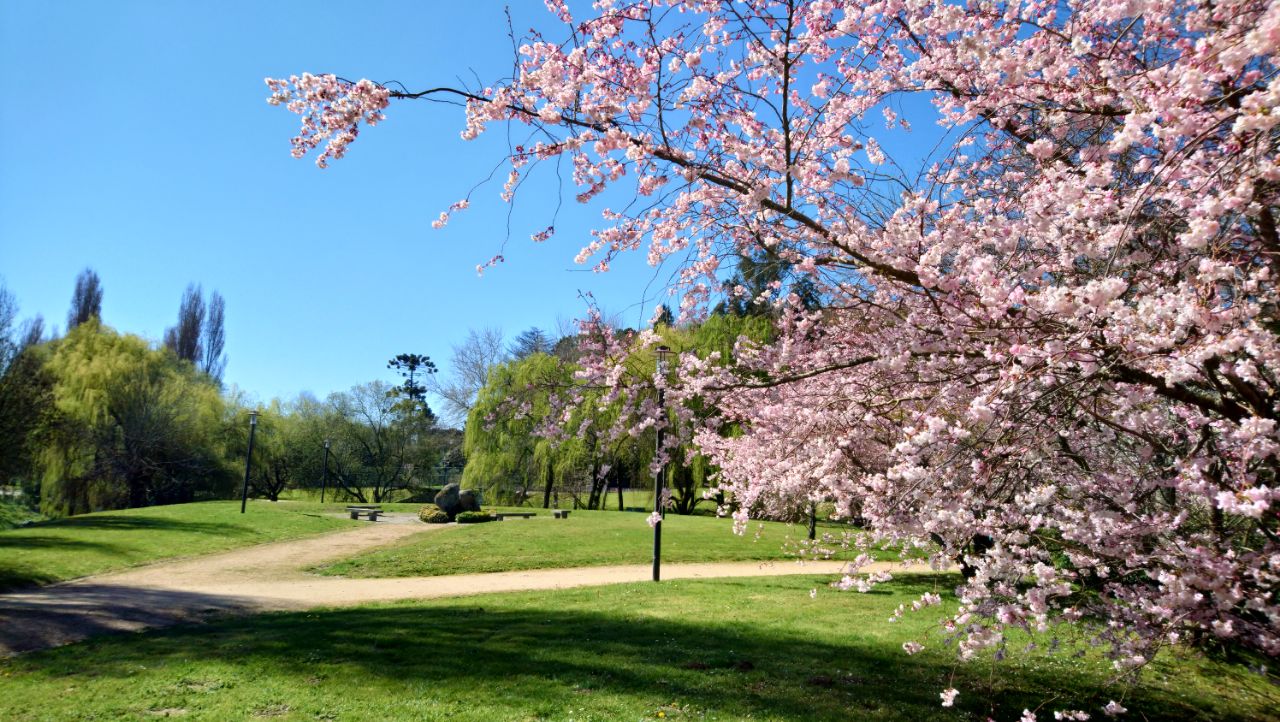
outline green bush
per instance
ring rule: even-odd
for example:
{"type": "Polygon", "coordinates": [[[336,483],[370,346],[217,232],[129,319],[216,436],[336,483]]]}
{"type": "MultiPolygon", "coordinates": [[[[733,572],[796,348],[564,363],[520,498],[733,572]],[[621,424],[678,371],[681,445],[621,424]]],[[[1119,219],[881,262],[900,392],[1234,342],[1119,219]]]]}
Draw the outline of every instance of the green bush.
{"type": "Polygon", "coordinates": [[[433,505],[422,506],[418,514],[420,521],[430,524],[435,524],[448,523],[449,519],[447,513],[433,505]]]}
{"type": "Polygon", "coordinates": [[[455,520],[461,524],[489,522],[494,520],[494,517],[487,513],[481,512],[462,512],[456,516],[455,520]]]}
{"type": "Polygon", "coordinates": [[[44,519],[43,515],[20,502],[9,500],[0,500],[0,529],[7,529],[20,526],[29,521],[39,521],[44,519]]]}

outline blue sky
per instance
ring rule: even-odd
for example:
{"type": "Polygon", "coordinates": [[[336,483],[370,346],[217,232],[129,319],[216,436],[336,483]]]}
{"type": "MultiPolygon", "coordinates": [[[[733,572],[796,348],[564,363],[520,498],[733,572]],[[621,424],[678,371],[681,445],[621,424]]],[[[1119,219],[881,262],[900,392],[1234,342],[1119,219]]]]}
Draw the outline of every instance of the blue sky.
{"type": "MultiPolygon", "coordinates": [[[[506,147],[501,131],[471,144],[460,140],[461,109],[425,103],[392,105],[387,122],[364,132],[345,158],[324,171],[288,155],[297,117],[267,104],[264,77],[309,71],[402,82],[411,89],[500,77],[512,62],[501,2],[367,2],[357,5],[273,2],[56,2],[13,0],[0,7],[0,273],[26,316],[42,313],[48,323],[63,327],[76,273],[88,265],[100,274],[105,290],[103,320],[117,329],[157,340],[174,321],[181,293],[190,281],[221,292],[227,302],[227,381],[264,400],[307,390],[322,395],[376,378],[392,379],[385,360],[401,352],[427,353],[442,367],[469,327],[499,326],[510,336],[534,324],[548,329],[583,312],[580,291],[593,292],[603,307],[631,326],[648,318],[664,284],[638,253],[601,276],[571,262],[597,215],[566,198],[553,241],[534,245],[527,236],[548,224],[556,195],[549,185],[517,198],[506,248],[506,206],[498,200],[499,184],[487,187],[443,231],[430,229],[430,220],[487,175],[506,147]],[[478,278],[474,267],[500,251],[508,261],[478,278]]],[[[545,20],[541,2],[513,2],[517,31],[545,20]]]]}

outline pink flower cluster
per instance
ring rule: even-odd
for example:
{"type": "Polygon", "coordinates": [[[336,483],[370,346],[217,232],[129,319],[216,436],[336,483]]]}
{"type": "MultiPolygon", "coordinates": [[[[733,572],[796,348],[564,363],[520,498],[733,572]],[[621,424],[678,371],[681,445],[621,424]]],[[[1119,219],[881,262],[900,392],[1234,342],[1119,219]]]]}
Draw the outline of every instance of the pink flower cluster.
{"type": "Polygon", "coordinates": [[[325,147],[316,160],[316,166],[326,168],[330,159],[342,159],[347,147],[358,137],[360,122],[373,126],[385,118],[383,111],[388,105],[391,91],[365,78],[354,83],[340,79],[333,75],[315,75],[305,73],[300,76],[294,75],[287,79],[268,78],[264,80],[272,92],[267,102],[273,105],[283,105],[303,118],[301,131],[291,140],[294,158],[301,158],[324,143],[325,147]]]}

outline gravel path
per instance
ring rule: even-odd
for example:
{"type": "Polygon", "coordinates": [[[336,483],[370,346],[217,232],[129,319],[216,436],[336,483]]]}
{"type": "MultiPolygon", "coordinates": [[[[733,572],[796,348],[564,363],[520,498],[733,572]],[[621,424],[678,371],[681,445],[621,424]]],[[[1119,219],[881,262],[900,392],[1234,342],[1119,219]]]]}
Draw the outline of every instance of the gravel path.
{"type": "MultiPolygon", "coordinates": [[[[270,543],[196,558],[156,564],[0,596],[0,656],[56,646],[104,633],[136,630],[205,619],[212,615],[350,605],[370,602],[459,596],[492,592],[557,589],[650,580],[651,566],[635,565],[535,570],[446,576],[373,579],[350,579],[306,574],[304,569],[419,534],[429,534],[447,527],[421,525],[410,515],[387,514],[385,519],[356,529],[299,540],[270,543]]],[[[798,574],[836,574],[844,567],[840,562],[729,562],[663,565],[662,579],[684,579],[798,574]]],[[[892,568],[887,564],[877,564],[871,571],[892,568]]]]}

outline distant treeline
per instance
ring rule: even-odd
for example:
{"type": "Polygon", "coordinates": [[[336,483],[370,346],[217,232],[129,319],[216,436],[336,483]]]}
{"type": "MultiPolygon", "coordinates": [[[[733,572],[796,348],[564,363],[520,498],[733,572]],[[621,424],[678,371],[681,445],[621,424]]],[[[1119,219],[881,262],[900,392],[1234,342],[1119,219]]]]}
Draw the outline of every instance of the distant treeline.
{"type": "MultiPolygon", "coordinates": [[[[178,321],[159,344],[112,329],[101,321],[103,286],[97,274],[87,270],[78,278],[65,333],[47,332],[39,316],[20,324],[14,296],[0,285],[0,485],[20,488],[27,502],[37,502],[44,513],[59,516],[99,510],[224,498],[235,495],[243,478],[248,441],[250,405],[238,390],[224,390],[220,377],[225,366],[224,301],[215,291],[206,301],[199,286],[189,286],[180,303],[178,321]]],[[[289,401],[274,400],[259,410],[249,479],[253,495],[274,499],[287,488],[318,486],[323,478],[327,444],[328,478],[334,489],[352,500],[379,501],[395,490],[439,482],[442,464],[461,470],[461,432],[439,427],[411,373],[402,386],[375,380],[321,400],[306,394],[289,401]]]]}

